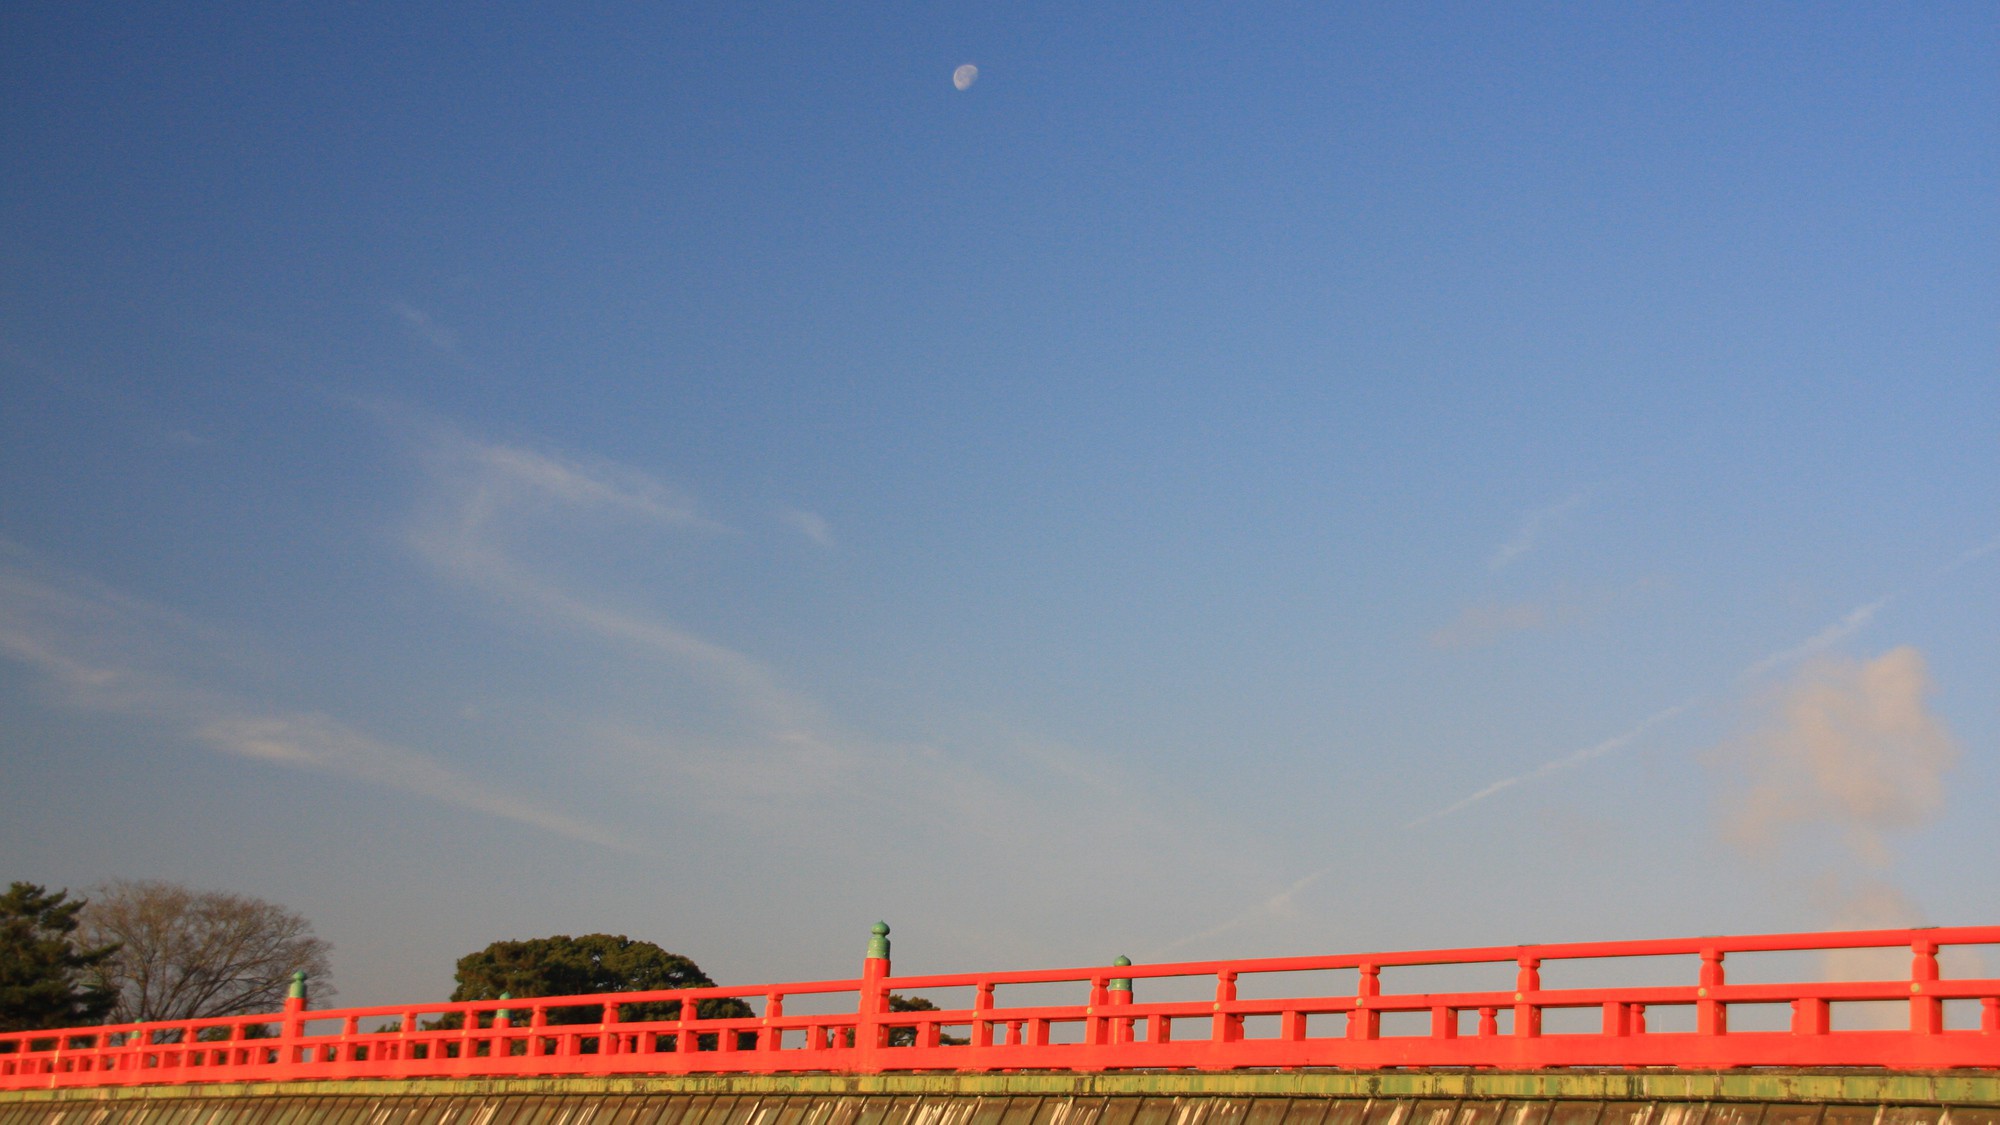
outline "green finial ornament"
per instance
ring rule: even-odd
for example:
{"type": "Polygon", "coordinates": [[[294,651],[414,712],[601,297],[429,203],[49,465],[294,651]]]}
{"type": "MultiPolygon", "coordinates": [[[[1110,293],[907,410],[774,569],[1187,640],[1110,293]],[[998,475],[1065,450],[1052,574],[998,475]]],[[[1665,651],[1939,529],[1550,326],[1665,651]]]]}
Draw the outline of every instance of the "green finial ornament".
{"type": "MultiPolygon", "coordinates": [[[[1128,992],[1132,991],[1132,982],[1130,978],[1114,978],[1108,982],[1108,989],[1112,991],[1121,991],[1128,992]]],[[[1121,968],[1128,967],[1133,963],[1129,957],[1121,955],[1114,959],[1113,966],[1121,968]]]]}
{"type": "Polygon", "coordinates": [[[292,976],[287,998],[303,1001],[307,998],[307,975],[304,970],[297,970],[292,976]]]}
{"type": "Polygon", "coordinates": [[[871,927],[871,936],[867,949],[867,959],[888,959],[890,955],[890,943],[887,935],[890,933],[890,927],[884,922],[879,921],[871,927]]]}
{"type": "MultiPolygon", "coordinates": [[[[509,1009],[504,1008],[497,1010],[495,1015],[496,1021],[511,1021],[511,1013],[509,1009]]],[[[511,992],[502,990],[504,991],[497,998],[503,1001],[511,1000],[511,992]]]]}

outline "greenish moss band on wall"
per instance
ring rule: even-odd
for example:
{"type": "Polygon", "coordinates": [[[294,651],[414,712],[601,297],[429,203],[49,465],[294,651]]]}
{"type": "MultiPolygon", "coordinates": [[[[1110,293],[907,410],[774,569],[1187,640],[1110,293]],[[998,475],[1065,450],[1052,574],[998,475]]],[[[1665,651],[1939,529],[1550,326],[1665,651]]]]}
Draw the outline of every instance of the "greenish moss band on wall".
{"type": "Polygon", "coordinates": [[[1300,1071],[1055,1073],[703,1076],[371,1080],[0,1091],[0,1106],[40,1103],[170,1102],[187,1099],[331,1097],[448,1098],[623,1096],[842,1097],[1151,1097],[1633,1101],[1638,1102],[1777,1102],[1808,1104],[2000,1106],[2000,1072],[1920,1072],[1773,1070],[1686,1071],[1300,1071]]]}

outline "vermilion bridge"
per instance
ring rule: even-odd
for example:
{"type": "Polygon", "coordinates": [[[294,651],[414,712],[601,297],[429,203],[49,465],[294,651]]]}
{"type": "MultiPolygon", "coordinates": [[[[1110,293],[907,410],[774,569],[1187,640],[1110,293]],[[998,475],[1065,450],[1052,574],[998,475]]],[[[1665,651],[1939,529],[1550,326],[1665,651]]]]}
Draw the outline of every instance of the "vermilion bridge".
{"type": "Polygon", "coordinates": [[[1521,946],[1026,971],[894,976],[884,926],[878,926],[857,979],[649,992],[313,1010],[298,992],[279,1014],[0,1034],[0,1125],[58,1125],[69,1111],[90,1106],[93,1125],[246,1125],[288,1105],[283,1124],[447,1125],[477,1102],[485,1125],[504,1107],[512,1125],[575,1125],[570,1110],[618,1108],[617,1125],[958,1125],[1092,1125],[1116,1107],[1138,1125],[1192,1125],[1218,1112],[1260,1125],[1474,1125],[1940,1125],[2000,1125],[2000,980],[1986,976],[1978,947],[2000,946],[2000,926],[1521,946]],[[702,1019],[702,1001],[738,1000],[752,1014],[702,1019]],[[937,1010],[895,1010],[892,993],[946,999],[937,1010]],[[1870,980],[1832,979],[1840,961],[1871,965],[1870,980]],[[565,1104],[561,1123],[523,1106],[565,1104]]]}

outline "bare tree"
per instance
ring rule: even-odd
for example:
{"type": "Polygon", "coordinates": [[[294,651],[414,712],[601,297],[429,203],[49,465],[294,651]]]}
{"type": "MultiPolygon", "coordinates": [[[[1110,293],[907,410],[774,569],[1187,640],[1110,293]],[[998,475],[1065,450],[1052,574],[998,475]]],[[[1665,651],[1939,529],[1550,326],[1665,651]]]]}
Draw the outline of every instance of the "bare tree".
{"type": "Polygon", "coordinates": [[[329,943],[313,935],[309,921],[297,913],[261,899],[224,892],[202,891],[160,881],[114,881],[94,891],[79,920],[86,947],[117,944],[117,952],[97,968],[99,982],[118,996],[110,1022],[140,1022],[271,1012],[281,1008],[292,973],[303,969],[311,980],[315,999],[325,999],[334,991],[327,982],[329,943]]]}

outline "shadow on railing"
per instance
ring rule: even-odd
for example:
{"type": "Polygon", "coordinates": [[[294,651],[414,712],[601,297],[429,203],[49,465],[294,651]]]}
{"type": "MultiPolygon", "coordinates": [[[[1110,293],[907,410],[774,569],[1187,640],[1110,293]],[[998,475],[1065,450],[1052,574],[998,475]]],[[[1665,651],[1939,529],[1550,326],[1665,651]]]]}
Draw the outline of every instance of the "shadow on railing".
{"type": "Polygon", "coordinates": [[[308,1010],[301,981],[280,1014],[0,1034],[0,1089],[321,1079],[639,1074],[1043,1070],[1440,1067],[1445,1068],[1857,1066],[1915,1069],[2000,1066],[2000,981],[1987,977],[1981,946],[2000,946],[2000,926],[1545,945],[1167,964],[892,977],[886,926],[878,924],[859,979],[582,996],[308,1010]],[[701,1019],[700,1002],[725,998],[748,1004],[751,1016],[701,1019]],[[935,1010],[892,1010],[891,993],[946,998],[935,1010]],[[638,1005],[677,1005],[674,1019],[621,1019],[638,1005]],[[1827,979],[1852,974],[1872,958],[1872,980],[1827,979]]]}

